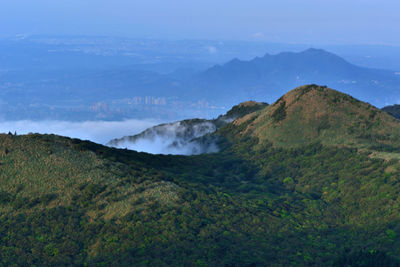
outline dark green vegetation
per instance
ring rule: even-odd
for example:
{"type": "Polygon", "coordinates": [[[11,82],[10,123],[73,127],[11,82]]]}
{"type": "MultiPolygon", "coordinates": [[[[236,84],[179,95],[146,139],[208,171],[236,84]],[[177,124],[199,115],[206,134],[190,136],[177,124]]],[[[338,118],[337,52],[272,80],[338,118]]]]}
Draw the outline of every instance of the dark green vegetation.
{"type": "MultiPolygon", "coordinates": [[[[217,131],[222,152],[213,154],[194,156],[160,156],[109,148],[89,142],[49,135],[0,135],[0,212],[1,264],[5,266],[33,265],[38,266],[54,265],[121,266],[133,265],[210,266],[232,265],[245,266],[269,265],[274,266],[305,265],[330,266],[399,266],[400,246],[400,166],[395,148],[400,145],[400,141],[391,129],[400,125],[392,117],[350,97],[324,87],[308,86],[291,91],[275,104],[226,125],[217,131]],[[312,124],[302,124],[310,133],[315,131],[310,141],[295,143],[294,136],[282,130],[281,137],[289,139],[288,146],[271,137],[292,118],[291,106],[308,107],[310,98],[319,94],[331,105],[332,112],[355,112],[354,118],[367,115],[372,124],[365,133],[371,132],[371,137],[360,136],[360,130],[365,128],[357,118],[361,128],[354,127],[343,137],[323,139],[323,133],[339,126],[334,117],[327,117],[329,124],[314,124],[313,118],[304,113],[297,115],[312,124]],[[268,116],[278,109],[284,110],[286,115],[276,120],[268,116]],[[369,147],[367,141],[375,137],[375,129],[388,138],[382,140],[379,136],[369,147]],[[261,127],[261,118],[271,126],[263,130],[264,136],[255,130],[261,127]],[[395,151],[384,150],[389,146],[395,151]]],[[[300,135],[306,133],[294,123],[292,130],[300,135]]],[[[352,127],[343,122],[341,129],[352,127]]]]}
{"type": "Polygon", "coordinates": [[[399,119],[400,117],[400,105],[396,104],[395,105],[387,106],[381,109],[384,111],[385,111],[395,117],[399,119]]]}
{"type": "Polygon", "coordinates": [[[267,103],[251,101],[247,101],[236,105],[223,116],[220,117],[234,118],[233,117],[237,118],[259,110],[266,107],[268,105],[267,103]]]}

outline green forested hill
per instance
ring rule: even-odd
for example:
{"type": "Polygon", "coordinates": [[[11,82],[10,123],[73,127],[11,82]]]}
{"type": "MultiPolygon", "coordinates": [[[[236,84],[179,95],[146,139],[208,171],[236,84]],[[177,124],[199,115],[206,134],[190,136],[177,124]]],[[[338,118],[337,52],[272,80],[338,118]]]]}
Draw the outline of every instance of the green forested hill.
{"type": "Polygon", "coordinates": [[[399,119],[400,117],[400,105],[396,104],[394,105],[386,106],[381,109],[386,112],[399,119]]]}
{"type": "Polygon", "coordinates": [[[367,103],[362,102],[350,96],[328,88],[324,86],[310,85],[305,85],[290,91],[273,104],[258,112],[252,113],[236,121],[230,128],[235,130],[237,136],[251,136],[258,139],[261,147],[266,143],[271,142],[276,146],[283,147],[290,147],[313,143],[317,141],[327,145],[337,145],[371,149],[387,147],[398,148],[400,144],[400,124],[397,119],[367,103]]]}
{"type": "MultiPolygon", "coordinates": [[[[291,117],[289,106],[285,116],[274,115],[283,98],[289,104],[289,97],[294,91],[285,96],[275,104],[223,127],[217,133],[222,152],[196,156],[162,156],[109,148],[89,142],[50,135],[0,135],[0,266],[61,266],[65,265],[108,266],[166,265],[175,266],[261,266],[335,265],[340,266],[397,266],[400,253],[400,167],[396,150],[399,145],[395,131],[398,122],[378,113],[372,119],[371,133],[388,137],[371,143],[355,129],[355,133],[326,140],[320,135],[307,142],[296,143],[293,135],[281,135],[292,143],[285,145],[275,140],[273,133],[291,117]],[[263,127],[261,117],[272,126],[263,127]],[[352,142],[333,143],[334,139],[352,142]]],[[[351,99],[356,107],[348,106],[346,110],[356,118],[375,110],[363,103],[351,99]]],[[[297,124],[293,124],[293,131],[301,135],[305,133],[297,124]]],[[[330,123],[330,127],[348,128],[347,125],[330,123]]],[[[313,121],[307,117],[302,123],[313,121]]],[[[301,124],[311,130],[315,127],[301,124]]]]}

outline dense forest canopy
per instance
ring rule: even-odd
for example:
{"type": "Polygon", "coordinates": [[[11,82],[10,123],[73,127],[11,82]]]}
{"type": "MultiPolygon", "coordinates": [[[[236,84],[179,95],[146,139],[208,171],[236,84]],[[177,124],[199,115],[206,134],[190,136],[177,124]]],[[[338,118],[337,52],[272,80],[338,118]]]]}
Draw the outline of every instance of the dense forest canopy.
{"type": "Polygon", "coordinates": [[[399,266],[400,246],[400,184],[399,121],[367,104],[328,88],[312,85],[298,88],[290,92],[273,104],[223,126],[211,135],[218,140],[221,152],[194,156],[152,155],[123,149],[108,148],[91,142],[51,135],[32,134],[21,136],[6,134],[0,135],[0,266],[61,266],[65,265],[92,266],[166,265],[211,266],[231,265],[246,266],[332,265],[337,266],[399,266]]]}

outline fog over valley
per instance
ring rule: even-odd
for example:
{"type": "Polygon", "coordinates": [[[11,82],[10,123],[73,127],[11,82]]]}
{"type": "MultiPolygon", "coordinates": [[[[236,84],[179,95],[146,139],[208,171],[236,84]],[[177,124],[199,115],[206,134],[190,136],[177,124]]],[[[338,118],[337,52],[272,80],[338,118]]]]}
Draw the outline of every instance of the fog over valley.
{"type": "Polygon", "coordinates": [[[218,152],[218,148],[214,141],[202,142],[197,139],[211,133],[215,132],[217,129],[216,125],[211,121],[199,120],[188,120],[158,125],[154,127],[150,128],[139,134],[134,136],[126,136],[120,139],[111,140],[107,145],[118,148],[125,148],[142,152],[146,152],[155,154],[195,155],[196,154],[218,152]]]}
{"type": "Polygon", "coordinates": [[[160,121],[152,120],[141,120],[129,119],[131,120],[119,121],[92,121],[76,122],[51,120],[45,121],[32,121],[28,120],[12,121],[0,121],[0,133],[8,133],[8,132],[20,134],[36,133],[47,134],[54,134],[74,138],[78,138],[84,140],[89,140],[100,144],[104,144],[114,138],[129,135],[136,134],[148,128],[160,123],[160,121]]]}
{"type": "Polygon", "coordinates": [[[48,134],[53,134],[86,140],[112,147],[132,150],[154,154],[192,155],[196,154],[218,152],[217,145],[212,141],[206,143],[202,143],[195,139],[201,137],[216,130],[216,126],[211,122],[200,120],[199,124],[188,125],[185,121],[162,124],[160,126],[160,121],[152,120],[138,120],[132,119],[121,121],[89,121],[79,122],[48,120],[49,121],[32,121],[28,120],[12,121],[4,121],[0,122],[0,133],[25,134],[33,133],[48,134]]]}

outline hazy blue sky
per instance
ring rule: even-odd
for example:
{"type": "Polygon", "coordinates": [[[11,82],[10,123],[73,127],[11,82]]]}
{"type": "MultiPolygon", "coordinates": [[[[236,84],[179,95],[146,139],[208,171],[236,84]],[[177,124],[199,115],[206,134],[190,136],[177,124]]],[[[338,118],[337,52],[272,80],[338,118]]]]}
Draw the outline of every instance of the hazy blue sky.
{"type": "Polygon", "coordinates": [[[400,0],[394,0],[247,0],[0,0],[0,36],[12,36],[17,34],[104,35],[180,39],[228,39],[299,43],[338,43],[389,44],[400,45],[400,0]]]}

